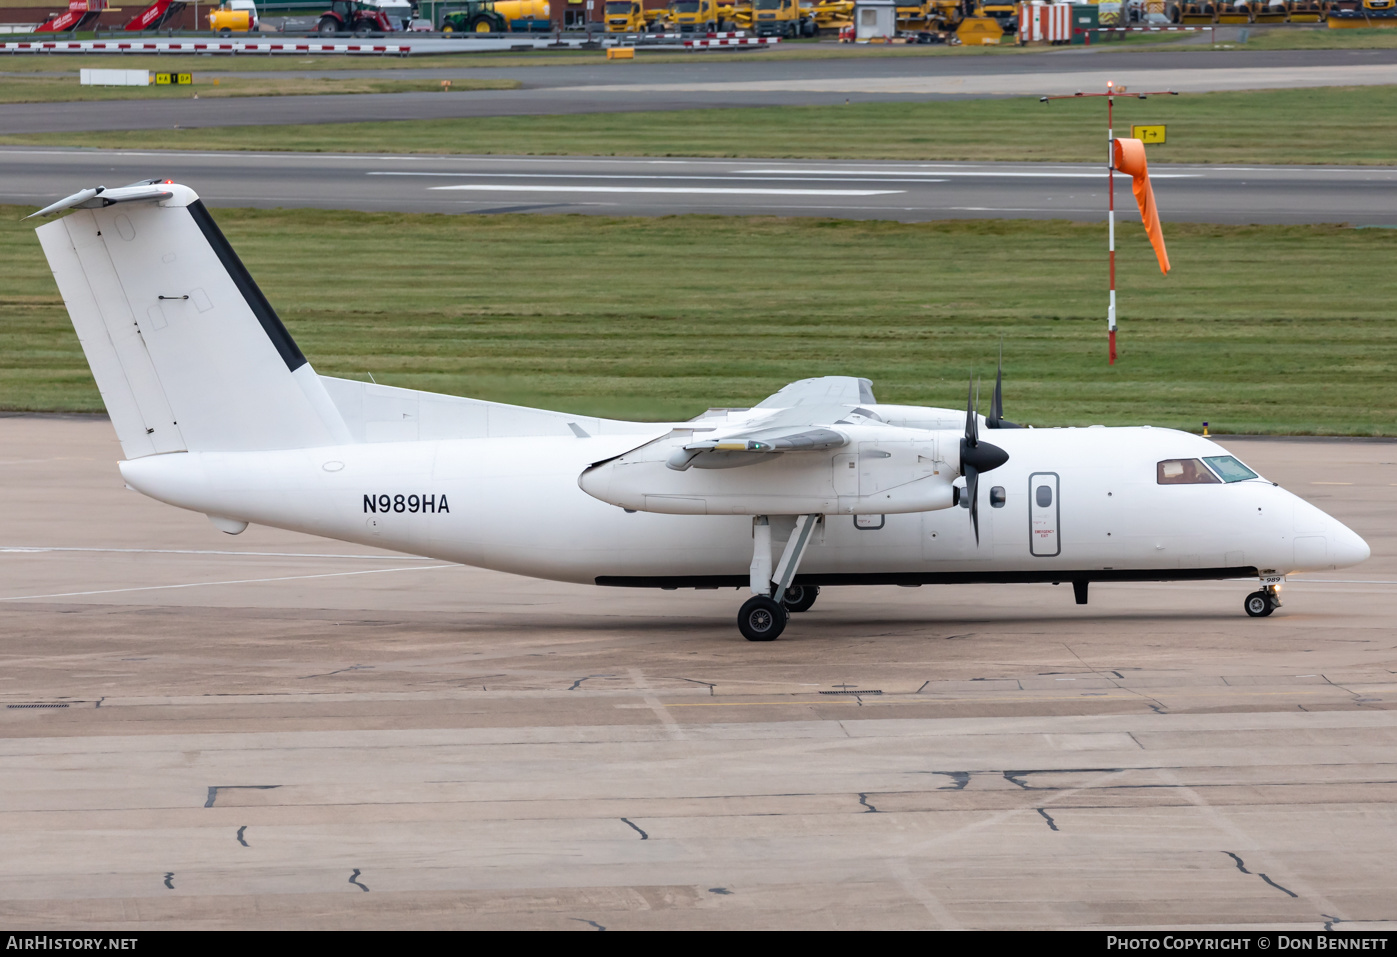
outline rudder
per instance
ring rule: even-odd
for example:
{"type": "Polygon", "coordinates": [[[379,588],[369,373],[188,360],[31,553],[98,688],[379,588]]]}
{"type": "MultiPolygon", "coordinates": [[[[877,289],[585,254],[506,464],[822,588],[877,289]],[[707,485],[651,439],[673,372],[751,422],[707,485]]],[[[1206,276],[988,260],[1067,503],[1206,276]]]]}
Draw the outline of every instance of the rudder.
{"type": "Polygon", "coordinates": [[[127,458],[181,450],[200,451],[269,450],[342,444],[354,441],[317,376],[195,193],[186,187],[166,183],[156,188],[143,186],[77,194],[43,212],[76,206],[84,207],[36,230],[127,458]]]}

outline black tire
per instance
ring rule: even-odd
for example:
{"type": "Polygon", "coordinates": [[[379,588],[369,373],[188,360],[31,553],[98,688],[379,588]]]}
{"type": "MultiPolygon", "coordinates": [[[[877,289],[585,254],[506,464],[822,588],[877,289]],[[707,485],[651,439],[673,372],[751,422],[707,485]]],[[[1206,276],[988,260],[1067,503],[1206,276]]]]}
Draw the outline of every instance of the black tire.
{"type": "Polygon", "coordinates": [[[231,36],[231,30],[225,27],[219,30],[219,36],[223,38],[227,38],[231,36]]]}
{"type": "Polygon", "coordinates": [[[802,25],[802,36],[806,38],[812,38],[816,36],[817,30],[816,23],[812,20],[807,20],[802,25]]]}
{"type": "Polygon", "coordinates": [[[1263,590],[1250,593],[1244,601],[1244,607],[1247,614],[1251,617],[1266,617],[1272,614],[1276,607],[1268,593],[1263,590]]]}
{"type": "Polygon", "coordinates": [[[738,615],[738,627],[743,637],[750,641],[758,642],[775,640],[783,631],[789,619],[789,614],[782,604],[769,597],[758,595],[749,599],[742,605],[738,615]]]}
{"type": "Polygon", "coordinates": [[[318,21],[317,28],[317,33],[322,34],[331,34],[340,32],[341,26],[338,21],[331,17],[323,17],[318,21]]]}
{"type": "Polygon", "coordinates": [[[782,598],[782,604],[789,613],[799,613],[807,611],[812,607],[820,593],[820,587],[811,585],[791,585],[786,590],[782,598]]]}
{"type": "Polygon", "coordinates": [[[354,24],[353,31],[357,36],[366,36],[378,31],[378,25],[369,21],[358,21],[354,24]]]}

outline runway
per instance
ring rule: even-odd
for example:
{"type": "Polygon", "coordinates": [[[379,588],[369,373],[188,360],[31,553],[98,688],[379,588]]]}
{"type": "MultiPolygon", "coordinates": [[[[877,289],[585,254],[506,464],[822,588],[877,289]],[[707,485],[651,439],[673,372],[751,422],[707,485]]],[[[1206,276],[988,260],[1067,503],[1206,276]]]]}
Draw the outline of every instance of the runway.
{"type": "Polygon", "coordinates": [[[1391,442],[1222,440],[1240,458],[1362,533],[1374,551],[1364,565],[1287,584],[1284,608],[1266,620],[1242,615],[1247,582],[1093,586],[1088,607],[1053,586],[830,589],[771,646],[744,643],[733,629],[736,592],[629,592],[535,582],[254,527],[231,539],[205,520],[122,489],[110,425],[97,417],[0,417],[0,656],[0,860],[0,922],[26,930],[177,928],[1033,928],[1284,928],[1392,931],[1397,925],[1390,851],[1397,836],[1397,680],[1391,622],[1397,610],[1397,448],[1391,442]]]}
{"type": "MultiPolygon", "coordinates": [[[[1105,220],[1107,179],[1101,167],[1033,164],[548,157],[211,153],[78,150],[0,147],[0,202],[41,206],[90,185],[116,186],[148,178],[171,178],[191,186],[212,206],[303,207],[415,212],[530,212],[652,216],[686,213],[799,216],[916,221],[952,218],[1060,218],[1091,221],[1105,220]]],[[[1224,223],[1306,223],[1397,224],[1397,168],[1156,166],[1150,173],[1165,220],[1224,223]]],[[[1137,217],[1123,178],[1118,203],[1123,218],[1137,217]]]]}
{"type": "MultiPolygon", "coordinates": [[[[763,54],[695,59],[691,64],[595,61],[576,65],[350,71],[347,76],[519,79],[523,89],[416,93],[103,101],[0,104],[0,129],[11,134],[56,132],[344,122],[805,105],[999,96],[1036,96],[1102,88],[1110,80],[1129,89],[1189,92],[1397,84],[1397,51],[1181,52],[1090,53],[1072,51],[1007,56],[963,57],[940,56],[809,60],[762,60],[763,54]]],[[[218,60],[211,58],[204,78],[220,77],[218,60]]],[[[317,72],[324,78],[344,71],[317,72]]]]}

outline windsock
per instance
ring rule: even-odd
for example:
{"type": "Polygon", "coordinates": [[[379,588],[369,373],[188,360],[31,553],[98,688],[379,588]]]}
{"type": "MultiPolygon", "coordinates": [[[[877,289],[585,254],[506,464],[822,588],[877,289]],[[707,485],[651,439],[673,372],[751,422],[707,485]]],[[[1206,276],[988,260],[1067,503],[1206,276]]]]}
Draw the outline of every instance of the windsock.
{"type": "Polygon", "coordinates": [[[1167,275],[1170,265],[1152,189],[1149,179],[1144,145],[1141,140],[1132,138],[1115,138],[1115,167],[1133,178],[1132,188],[1139,207],[1143,223],[1155,252],[1162,272],[1167,275]]]}

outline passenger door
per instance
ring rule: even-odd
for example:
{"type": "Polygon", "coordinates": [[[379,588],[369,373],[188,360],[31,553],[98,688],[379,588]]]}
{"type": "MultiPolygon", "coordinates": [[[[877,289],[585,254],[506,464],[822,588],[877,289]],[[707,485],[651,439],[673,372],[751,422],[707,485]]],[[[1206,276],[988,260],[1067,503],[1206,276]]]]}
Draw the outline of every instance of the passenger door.
{"type": "Polygon", "coordinates": [[[1030,475],[1029,480],[1030,554],[1037,557],[1054,557],[1061,554],[1059,477],[1057,473],[1047,472],[1037,472],[1030,475]]]}

